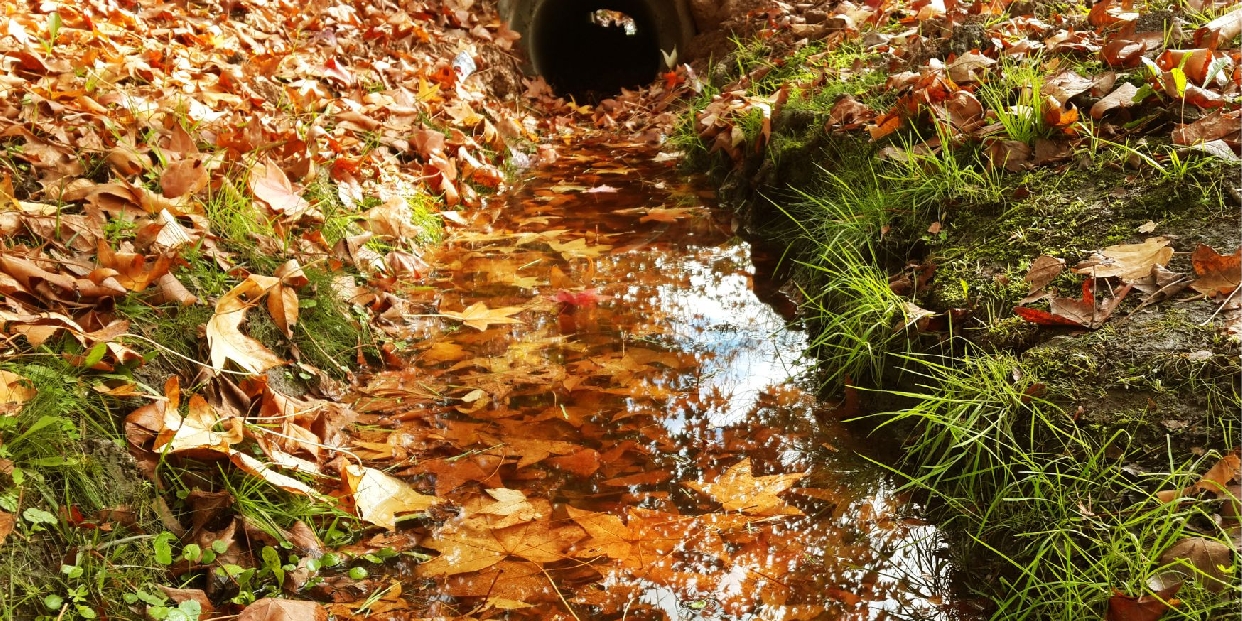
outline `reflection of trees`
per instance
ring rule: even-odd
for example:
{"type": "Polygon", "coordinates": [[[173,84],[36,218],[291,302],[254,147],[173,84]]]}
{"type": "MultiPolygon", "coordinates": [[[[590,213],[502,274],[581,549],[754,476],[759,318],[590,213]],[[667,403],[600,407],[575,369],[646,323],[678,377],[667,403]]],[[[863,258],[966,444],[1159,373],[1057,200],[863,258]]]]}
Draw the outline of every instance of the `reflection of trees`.
{"type": "MultiPolygon", "coordinates": [[[[626,518],[625,544],[642,558],[574,557],[545,565],[548,574],[514,570],[511,585],[563,579],[566,598],[596,618],[659,618],[683,612],[714,619],[875,618],[868,608],[908,616],[935,609],[925,602],[948,593],[934,529],[908,526],[895,517],[900,505],[873,470],[854,478],[842,473],[860,466],[821,447],[841,429],[816,423],[814,398],[786,382],[785,356],[795,358],[802,349],[801,336],[781,334],[782,320],[752,295],[749,249],[734,244],[706,217],[642,225],[639,214],[618,215],[616,208],[660,203],[659,196],[636,196],[601,194],[564,207],[545,227],[565,230],[554,238],[559,245],[577,239],[615,249],[595,258],[568,258],[548,245],[535,225],[519,240],[504,237],[505,226],[545,210],[540,204],[515,202],[497,221],[497,234],[461,248],[451,278],[462,307],[479,300],[490,306],[527,305],[522,325],[439,333],[463,349],[463,359],[445,362],[428,371],[454,397],[481,386],[496,402],[476,412],[451,400],[440,405],[446,419],[470,421],[487,446],[454,446],[445,458],[473,449],[509,461],[496,469],[504,482],[544,493],[558,506],[555,520],[566,520],[567,507],[626,518]],[[801,483],[815,493],[781,495],[807,515],[746,521],[681,484],[717,475],[744,457],[752,458],[757,474],[810,472],[801,483]],[[608,456],[593,477],[581,478],[542,463],[518,468],[511,456],[532,439],[559,440],[608,456]],[[598,288],[608,299],[593,307],[561,306],[549,299],[558,289],[598,288]],[[528,277],[542,283],[537,295],[513,282],[528,277]],[[662,483],[642,476],[652,472],[672,474],[662,483]]],[[[536,609],[509,611],[510,618],[545,619],[565,615],[546,588],[536,609]]],[[[495,587],[474,575],[484,592],[495,587]]],[[[461,585],[460,596],[481,598],[461,585]]],[[[521,588],[504,596],[520,601],[521,588]]]]}

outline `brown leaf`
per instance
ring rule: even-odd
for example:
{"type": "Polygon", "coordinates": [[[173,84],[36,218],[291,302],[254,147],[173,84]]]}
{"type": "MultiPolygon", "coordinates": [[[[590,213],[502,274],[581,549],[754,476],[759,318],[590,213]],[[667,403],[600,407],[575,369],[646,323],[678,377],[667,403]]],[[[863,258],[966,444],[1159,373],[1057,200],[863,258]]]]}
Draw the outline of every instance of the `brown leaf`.
{"type": "Polygon", "coordinates": [[[161,188],[165,197],[175,198],[196,193],[205,187],[209,179],[207,168],[199,158],[192,158],[171,163],[165,170],[160,179],[161,188]]]}
{"type": "Polygon", "coordinates": [[[326,609],[316,602],[269,598],[263,598],[247,606],[238,617],[238,621],[327,621],[328,617],[326,609]]]}
{"type": "Polygon", "coordinates": [[[220,298],[215,307],[215,313],[208,322],[206,330],[213,368],[222,369],[227,360],[232,360],[240,367],[256,375],[285,362],[257,341],[241,333],[239,329],[249,305],[244,298],[256,300],[266,294],[280,281],[276,278],[252,275],[220,298]]]}
{"type": "Polygon", "coordinates": [[[1107,112],[1120,108],[1127,108],[1134,105],[1133,100],[1138,92],[1138,88],[1129,82],[1125,82],[1120,85],[1112,92],[1095,103],[1090,110],[1090,115],[1093,119],[1098,120],[1102,118],[1107,112]]]}
{"type": "Polygon", "coordinates": [[[1178,600],[1170,599],[1181,587],[1180,583],[1154,594],[1137,597],[1129,596],[1117,591],[1109,598],[1106,621],[1157,621],[1168,609],[1170,604],[1174,604],[1178,600]]]}
{"type": "Polygon", "coordinates": [[[1034,293],[1042,289],[1062,272],[1064,268],[1064,260],[1046,255],[1042,255],[1033,261],[1025,279],[1029,285],[1029,292],[1034,293]]]}
{"type": "Polygon", "coordinates": [[[795,473],[753,477],[750,459],[745,457],[742,461],[729,468],[712,483],[704,483],[696,481],[686,482],[686,486],[706,494],[721,504],[727,511],[738,511],[753,515],[801,515],[799,510],[786,504],[777,495],[804,477],[805,473],[795,473]]]}
{"type": "Polygon", "coordinates": [[[1117,277],[1127,282],[1146,278],[1150,276],[1154,267],[1166,265],[1173,254],[1173,249],[1169,245],[1169,240],[1162,237],[1153,237],[1140,244],[1128,244],[1111,246],[1103,249],[1089,259],[1077,265],[1073,272],[1099,278],[1117,277]]]}
{"type": "Polygon", "coordinates": [[[849,129],[871,120],[875,117],[875,112],[868,106],[860,102],[852,96],[847,94],[839,98],[834,104],[829,114],[827,124],[829,128],[849,129]]]}
{"type": "Polygon", "coordinates": [[[251,171],[249,182],[250,187],[254,195],[266,203],[274,211],[287,217],[291,220],[295,220],[303,214],[310,208],[310,204],[298,194],[285,174],[275,163],[268,159],[263,163],[256,165],[251,171]]]}
{"type": "Polygon", "coordinates": [[[198,298],[194,295],[171,273],[167,273],[159,277],[156,282],[157,289],[160,294],[160,300],[164,303],[178,304],[184,306],[189,306],[197,303],[198,298]]]}
{"type": "Polygon", "coordinates": [[[7,513],[0,511],[0,545],[4,545],[4,540],[8,538],[12,531],[17,526],[17,521],[11,513],[7,513]]]}
{"type": "Polygon", "coordinates": [[[105,158],[108,163],[120,178],[130,177],[141,173],[149,164],[149,160],[145,161],[136,154],[130,149],[119,147],[108,150],[105,158]]]}
{"type": "Polygon", "coordinates": [[[1222,542],[1201,537],[1187,537],[1181,539],[1161,555],[1160,562],[1165,564],[1186,563],[1197,570],[1194,577],[1201,581],[1204,587],[1213,592],[1219,592],[1226,588],[1235,576],[1234,567],[1234,553],[1230,546],[1222,542]]]}
{"type": "Polygon", "coordinates": [[[1031,146],[1023,142],[1014,140],[993,140],[988,145],[986,152],[991,167],[1003,168],[1011,172],[1021,172],[1027,168],[1032,154],[1031,146]]]}
{"type": "Polygon", "coordinates": [[[137,292],[145,290],[151,284],[169,272],[173,265],[174,258],[173,254],[163,253],[155,257],[154,261],[148,264],[148,257],[141,254],[130,252],[114,252],[106,240],[100,239],[97,248],[97,258],[99,265],[115,271],[113,276],[120,285],[126,289],[137,292]]]}
{"type": "Polygon", "coordinates": [[[490,309],[482,302],[477,302],[462,311],[441,311],[441,315],[446,317],[460,320],[466,325],[481,331],[487,329],[489,325],[522,324],[520,320],[510,317],[515,314],[522,311],[523,307],[506,307],[490,309]]]}
{"type": "Polygon", "coordinates": [[[1239,287],[1242,282],[1242,247],[1230,255],[1221,255],[1208,245],[1200,244],[1193,252],[1191,258],[1194,270],[1199,279],[1191,283],[1190,287],[1201,293],[1210,296],[1218,294],[1228,294],[1239,287]]]}
{"type": "Polygon", "coordinates": [[[277,284],[270,292],[267,297],[267,305],[269,313],[277,327],[289,338],[293,338],[292,328],[297,324],[299,313],[299,300],[296,292],[292,287],[281,284],[277,284]]]}
{"type": "Polygon", "coordinates": [[[14,531],[16,523],[15,516],[11,514],[0,510],[0,545],[3,545],[8,536],[14,531]]]}
{"type": "Polygon", "coordinates": [[[496,564],[511,555],[537,563],[552,563],[566,558],[568,547],[582,538],[583,530],[576,525],[553,527],[547,514],[539,519],[504,528],[489,530],[466,527],[444,527],[422,544],[440,552],[440,556],[418,566],[416,572],[421,576],[446,576],[481,570],[496,564]]]}
{"type": "Polygon", "coordinates": [[[1242,32],[1242,6],[1238,6],[1223,15],[1214,19],[1196,31],[1194,37],[1196,46],[1215,50],[1223,44],[1228,43],[1242,32]]]}
{"type": "Polygon", "coordinates": [[[1170,71],[1175,68],[1180,67],[1189,81],[1202,85],[1207,77],[1208,70],[1216,56],[1212,50],[1201,48],[1191,49],[1165,50],[1156,61],[1156,66],[1165,71],[1170,71]]]}
{"type": "Polygon", "coordinates": [[[1187,490],[1189,494],[1199,490],[1209,491],[1217,496],[1233,481],[1242,481],[1242,458],[1235,452],[1225,456],[1219,461],[1193,485],[1187,490]]]}
{"type": "Polygon", "coordinates": [[[959,84],[963,84],[983,81],[982,75],[986,75],[986,70],[993,66],[996,61],[981,54],[976,50],[960,56],[946,67],[950,79],[959,84]]]}
{"type": "Polygon", "coordinates": [[[945,101],[945,108],[949,115],[949,122],[961,131],[968,131],[983,123],[985,116],[984,108],[974,94],[964,90],[958,90],[945,101]]]}
{"type": "Polygon", "coordinates": [[[1173,142],[1180,145],[1190,145],[1222,138],[1236,138],[1242,130],[1242,109],[1229,112],[1216,110],[1209,114],[1190,124],[1177,126],[1172,132],[1173,142]]]}
{"type": "Polygon", "coordinates": [[[1071,98],[1092,88],[1095,83],[1094,79],[1084,77],[1073,71],[1068,69],[1059,72],[1045,80],[1040,90],[1040,94],[1047,97],[1051,97],[1057,106],[1064,106],[1071,98]]]}
{"type": "Polygon", "coordinates": [[[0,369],[0,416],[9,416],[17,414],[25,403],[34,397],[38,393],[26,378],[6,370],[0,369]]]}
{"type": "Polygon", "coordinates": [[[232,446],[243,441],[244,427],[241,418],[222,415],[209,405],[202,396],[195,394],[190,399],[186,415],[183,419],[173,408],[168,409],[164,416],[165,429],[156,440],[153,450],[160,453],[167,452],[203,459],[208,459],[228,456],[232,451],[232,446]]]}

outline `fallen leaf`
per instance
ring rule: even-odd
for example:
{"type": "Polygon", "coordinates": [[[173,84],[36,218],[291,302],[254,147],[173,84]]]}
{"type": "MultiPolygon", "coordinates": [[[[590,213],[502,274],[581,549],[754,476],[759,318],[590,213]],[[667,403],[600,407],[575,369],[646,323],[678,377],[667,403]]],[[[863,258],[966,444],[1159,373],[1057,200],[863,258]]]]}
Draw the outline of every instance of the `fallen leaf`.
{"type": "Polygon", "coordinates": [[[36,396],[37,392],[26,378],[6,370],[0,369],[0,416],[11,416],[17,414],[25,403],[36,396]]]}
{"type": "Polygon", "coordinates": [[[1236,139],[1242,126],[1242,109],[1229,112],[1216,110],[1190,124],[1177,126],[1172,132],[1173,142],[1180,145],[1192,145],[1217,139],[1232,137],[1236,139]]]}
{"type": "Polygon", "coordinates": [[[190,398],[186,415],[183,419],[171,407],[165,414],[165,423],[170,431],[174,432],[170,438],[165,432],[157,440],[153,448],[157,453],[165,452],[185,455],[198,458],[215,458],[228,456],[232,451],[232,446],[241,442],[244,436],[244,427],[241,418],[229,416],[223,416],[207,403],[201,395],[195,394],[190,398]]]}
{"type": "Polygon", "coordinates": [[[14,531],[16,523],[15,516],[11,514],[0,510],[0,545],[3,545],[8,536],[14,531]]]}
{"type": "Polygon", "coordinates": [[[750,458],[745,458],[730,468],[712,483],[705,483],[694,481],[683,483],[688,487],[704,493],[721,504],[727,510],[740,512],[753,515],[800,515],[801,511],[787,504],[777,496],[806,475],[802,473],[781,474],[757,477],[753,476],[750,458]]]}
{"type": "Polygon", "coordinates": [[[344,469],[344,477],[354,500],[358,516],[367,521],[391,530],[396,528],[397,516],[422,512],[438,502],[437,498],[416,492],[402,481],[375,469],[351,464],[344,469]]]}
{"type": "Polygon", "coordinates": [[[1118,86],[1115,90],[1092,105],[1090,112],[1092,119],[1099,120],[1103,118],[1106,113],[1119,108],[1128,108],[1134,105],[1134,97],[1138,94],[1138,89],[1135,85],[1125,82],[1118,86]]]}
{"type": "Polygon", "coordinates": [[[1196,569],[1195,578],[1201,582],[1205,588],[1213,592],[1220,592],[1228,586],[1236,575],[1233,549],[1228,545],[1217,540],[1200,537],[1185,537],[1166,550],[1160,557],[1160,562],[1164,564],[1185,563],[1196,569]]]}
{"type": "Polygon", "coordinates": [[[327,621],[328,617],[327,610],[317,602],[296,600],[268,598],[263,598],[247,606],[238,617],[238,621],[327,621]]]}
{"type": "Polygon", "coordinates": [[[206,331],[212,366],[218,370],[223,368],[227,360],[231,360],[240,367],[253,374],[259,374],[270,368],[281,365],[285,362],[261,343],[241,333],[239,329],[250,306],[246,299],[256,301],[278,284],[277,278],[252,275],[221,297],[215,307],[215,312],[207,324],[206,331]]]}
{"type": "Polygon", "coordinates": [[[1190,287],[1201,293],[1210,296],[1221,294],[1227,295],[1242,285],[1242,247],[1230,255],[1221,255],[1208,245],[1200,244],[1193,252],[1191,258],[1193,267],[1198,279],[1191,283],[1190,287]]]}
{"type": "Polygon", "coordinates": [[[982,82],[987,69],[996,64],[995,60],[984,56],[976,50],[961,55],[946,67],[949,78],[954,82],[960,84],[982,82]]]}
{"type": "Polygon", "coordinates": [[[298,218],[310,208],[310,204],[296,192],[282,169],[269,159],[253,167],[248,181],[251,189],[255,196],[263,201],[275,212],[294,220],[298,218]]]}
{"type": "Polygon", "coordinates": [[[1222,45],[1228,43],[1242,32],[1242,7],[1234,7],[1233,9],[1209,22],[1195,32],[1194,39],[1196,46],[1215,50],[1222,45]]]}
{"type": "Polygon", "coordinates": [[[1105,248],[1091,258],[1077,265],[1073,272],[1099,278],[1117,277],[1125,281],[1136,280],[1148,277],[1156,265],[1165,266],[1173,254],[1173,249],[1168,245],[1170,240],[1160,237],[1150,238],[1140,244],[1115,245],[1105,248]]]}
{"type": "Polygon", "coordinates": [[[170,198],[178,198],[182,196],[193,194],[204,188],[209,180],[208,172],[203,162],[197,158],[193,158],[170,163],[160,178],[160,185],[164,196],[170,198]]]}
{"type": "Polygon", "coordinates": [[[421,544],[442,553],[437,557],[418,566],[416,572],[421,576],[447,576],[481,570],[496,564],[510,556],[521,558],[537,563],[551,563],[567,558],[567,548],[583,537],[583,530],[576,525],[553,527],[548,516],[536,520],[500,529],[483,529],[451,526],[440,529],[421,544]]]}
{"type": "Polygon", "coordinates": [[[487,329],[491,325],[523,324],[523,322],[510,316],[522,311],[524,307],[506,307],[490,309],[482,302],[477,302],[462,311],[441,311],[440,315],[461,321],[466,325],[482,331],[487,329]]]}
{"type": "Polygon", "coordinates": [[[1126,595],[1118,591],[1114,591],[1114,595],[1109,598],[1106,616],[1106,621],[1157,621],[1169,609],[1169,605],[1177,602],[1171,597],[1180,589],[1181,585],[1177,584],[1154,594],[1135,597],[1126,595]]]}
{"type": "Polygon", "coordinates": [[[1042,255],[1033,261],[1025,279],[1029,286],[1029,292],[1034,293],[1044,288],[1064,270],[1064,260],[1046,255],[1042,255]]]}

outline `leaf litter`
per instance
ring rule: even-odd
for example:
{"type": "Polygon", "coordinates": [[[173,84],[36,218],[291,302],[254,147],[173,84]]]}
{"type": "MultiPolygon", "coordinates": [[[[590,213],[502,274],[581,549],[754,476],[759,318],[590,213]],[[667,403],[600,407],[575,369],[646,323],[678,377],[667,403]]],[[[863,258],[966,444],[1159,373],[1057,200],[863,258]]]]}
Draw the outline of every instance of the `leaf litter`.
{"type": "MultiPolygon", "coordinates": [[[[734,433],[700,469],[720,473],[713,483],[686,481],[705,502],[672,501],[670,466],[657,459],[673,443],[650,424],[656,405],[718,407],[722,394],[690,395],[670,389],[670,379],[696,367],[638,347],[616,357],[601,349],[602,328],[619,312],[643,339],[667,338],[667,328],[611,282],[589,280],[640,243],[663,244],[661,231],[647,240],[564,233],[593,230],[582,221],[558,233],[502,233],[490,242],[462,237],[461,245],[494,257],[528,244],[551,269],[488,284],[495,294],[454,311],[419,305],[418,293],[393,294],[401,276],[473,292],[473,284],[427,272],[409,238],[408,205],[434,194],[434,208],[482,207],[479,189],[505,190],[500,157],[513,144],[590,126],[618,128],[633,144],[658,142],[676,120],[668,105],[702,88],[688,65],[679,65],[651,87],[588,106],[557,99],[539,78],[524,80],[525,94],[539,115],[489,104],[479,72],[466,77],[449,58],[483,65],[506,62],[478,52],[489,44],[508,49],[516,36],[485,8],[450,0],[379,15],[339,3],[319,13],[285,1],[237,5],[239,19],[223,19],[203,7],[47,3],[7,18],[4,137],[14,146],[0,181],[0,289],[7,354],[66,340],[78,344],[62,358],[99,372],[123,371],[143,359],[142,344],[114,305],[155,288],[160,303],[213,310],[200,329],[208,342],[194,391],[184,397],[174,375],[161,393],[111,378],[98,392],[151,399],[125,417],[125,437],[140,461],[150,467],[162,456],[231,463],[279,488],[326,501],[335,495],[361,519],[388,530],[407,520],[433,538],[440,530],[499,559],[446,585],[458,597],[483,597],[487,610],[514,610],[537,605],[617,605],[626,589],[561,592],[562,585],[615,584],[629,569],[569,560],[624,556],[622,542],[643,549],[644,577],[700,598],[687,541],[721,562],[744,568],[709,598],[731,614],[805,614],[793,603],[823,589],[847,610],[862,599],[838,586],[821,589],[807,567],[783,566],[807,582],[790,586],[751,560],[767,553],[788,561],[804,553],[798,542],[782,541],[768,519],[798,519],[787,490],[808,474],[777,470],[775,456],[753,477],[750,439],[734,433]],[[455,319],[476,330],[417,342],[413,355],[431,365],[416,372],[389,371],[358,386],[353,408],[339,404],[328,388],[294,399],[270,381],[273,371],[321,374],[292,350],[288,360],[254,336],[256,305],[287,339],[299,324],[309,286],[301,266],[328,266],[337,298],[360,308],[384,335],[408,335],[411,314],[455,319]],[[281,267],[256,265],[222,240],[226,224],[206,210],[210,200],[241,188],[261,216],[242,237],[262,253],[290,260],[281,267]],[[526,348],[498,345],[493,325],[527,329],[519,311],[574,338],[526,348]],[[610,489],[601,500],[566,495],[545,506],[557,477],[599,481],[610,489]],[[134,54],[125,37],[153,30],[168,35],[159,54],[134,54]],[[473,507],[482,521],[436,526],[438,506],[473,507]],[[328,221],[338,200],[361,225],[330,241],[328,221]],[[192,259],[216,267],[228,285],[212,291],[186,268],[192,259]],[[526,410],[550,386],[576,398],[573,405],[540,403],[536,417],[526,410]],[[545,281],[559,292],[547,307],[504,286],[537,294],[545,281]],[[83,121],[71,127],[41,127],[38,119],[69,113],[83,121]],[[581,444],[609,424],[629,440],[581,444]],[[308,46],[290,46],[287,32],[314,33],[308,46]],[[312,197],[309,189],[326,178],[335,195],[312,197]],[[58,33],[46,33],[49,14],[65,21],[58,33]],[[97,156],[105,181],[82,164],[97,156]],[[741,596],[743,584],[760,594],[760,604],[741,596]],[[620,399],[642,405],[637,412],[617,408],[620,399]],[[308,111],[309,124],[280,110],[308,111]],[[462,394],[449,412],[441,399],[462,394]]],[[[1236,9],[1193,33],[1194,49],[1168,50],[1139,81],[1161,96],[1136,101],[1137,87],[1062,71],[1040,92],[1057,104],[1058,141],[1074,143],[1075,96],[1098,89],[1091,117],[1121,124],[1131,110],[1165,103],[1200,110],[1170,132],[1177,144],[1235,147],[1238,111],[1219,102],[1236,94],[1236,56],[1217,48],[1237,36],[1236,9]]],[[[1019,169],[1028,165],[1015,146],[994,141],[973,85],[993,79],[1000,49],[935,59],[889,81],[904,94],[886,111],[844,97],[832,111],[832,129],[884,137],[927,112],[1019,169]]],[[[1151,37],[1123,28],[1138,15],[1105,1],[1092,10],[1089,29],[1010,16],[991,25],[1023,36],[1002,38],[1005,55],[1098,51],[1108,65],[1129,66],[1151,47],[1151,37]]],[[[1172,247],[1103,248],[1079,299],[1056,297],[1038,321],[1097,328],[1108,320],[1129,287],[1155,286],[1154,297],[1176,281],[1161,275],[1172,247]]],[[[702,138],[739,164],[744,154],[740,120],[756,111],[765,143],[783,98],[750,96],[728,84],[697,120],[702,138]]],[[[839,5],[829,17],[841,39],[888,18],[908,25],[923,19],[961,20],[981,7],[931,2],[912,17],[890,7],[839,5]]],[[[1194,250],[1192,288],[1206,296],[1232,296],[1237,288],[1237,257],[1205,247],[1194,250]]],[[[579,193],[609,201],[624,189],[597,177],[548,186],[524,207],[533,226],[550,217],[533,205],[555,206],[579,193]]],[[[704,228],[708,217],[697,209],[642,207],[642,223],[704,228]]],[[[0,415],[9,415],[34,396],[24,379],[5,370],[0,415]]],[[[244,619],[304,618],[310,609],[265,599],[242,613],[244,619]]],[[[770,27],[801,31],[813,27],[782,5],[768,15],[770,27]]],[[[833,540],[857,559],[883,564],[872,549],[833,540]]],[[[542,144],[535,157],[549,166],[560,158],[555,145],[542,144]]],[[[388,589],[382,606],[406,607],[401,588],[388,589]]],[[[1058,274],[1028,275],[1034,295],[1058,274]]],[[[12,528],[11,515],[0,512],[0,543],[12,528]]],[[[443,211],[443,221],[469,223],[456,211],[443,211]]],[[[889,45],[893,35],[877,32],[872,45],[889,45]]],[[[596,162],[620,176],[614,162],[596,162]]]]}

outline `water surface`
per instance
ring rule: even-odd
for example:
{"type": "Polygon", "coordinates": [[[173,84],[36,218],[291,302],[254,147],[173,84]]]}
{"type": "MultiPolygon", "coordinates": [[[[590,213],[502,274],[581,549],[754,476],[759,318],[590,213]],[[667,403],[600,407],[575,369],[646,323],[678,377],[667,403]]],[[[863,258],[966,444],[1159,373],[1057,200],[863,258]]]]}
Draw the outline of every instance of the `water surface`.
{"type": "Polygon", "coordinates": [[[428,307],[399,330],[414,354],[411,368],[376,378],[362,403],[373,425],[358,447],[400,476],[451,502],[405,532],[404,548],[423,551],[434,560],[405,566],[405,591],[422,594],[420,616],[528,619],[949,619],[955,616],[941,538],[898,493],[882,469],[857,454],[875,452],[839,422],[846,413],[815,399],[805,380],[810,363],[801,356],[807,338],[756,297],[751,248],[734,234],[730,215],[710,207],[711,187],[690,185],[648,148],[598,144],[536,171],[520,190],[473,213],[471,231],[454,233],[435,259],[431,286],[405,291],[428,307]]]}

